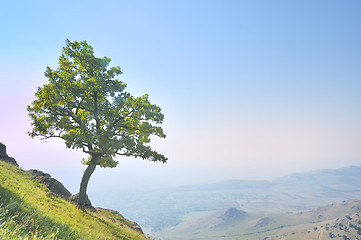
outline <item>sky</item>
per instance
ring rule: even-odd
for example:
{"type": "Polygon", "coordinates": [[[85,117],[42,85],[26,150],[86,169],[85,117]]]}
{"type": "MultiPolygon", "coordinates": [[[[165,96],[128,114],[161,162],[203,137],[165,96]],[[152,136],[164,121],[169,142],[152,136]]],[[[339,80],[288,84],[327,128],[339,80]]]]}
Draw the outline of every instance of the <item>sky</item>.
{"type": "Polygon", "coordinates": [[[152,147],[170,158],[166,164],[143,161],[138,159],[117,157],[119,164],[116,169],[96,169],[94,179],[103,179],[107,177],[120,182],[125,178],[135,183],[174,184],[185,184],[226,179],[270,179],[291,173],[326,168],[338,168],[352,165],[361,166],[361,14],[361,2],[356,0],[344,1],[309,0],[295,1],[233,1],[229,0],[191,1],[71,1],[2,1],[0,9],[0,141],[7,146],[7,151],[24,169],[37,168],[45,170],[69,183],[79,182],[83,169],[79,161],[85,156],[80,150],[68,150],[62,141],[53,139],[46,142],[28,136],[31,127],[26,108],[34,99],[37,88],[47,83],[44,73],[47,66],[56,69],[65,40],[86,40],[94,49],[96,56],[112,58],[111,66],[120,66],[124,73],[118,79],[128,84],[127,90],[135,96],[149,94],[151,102],[160,106],[165,117],[163,128],[168,138],[152,140],[152,147]]]}

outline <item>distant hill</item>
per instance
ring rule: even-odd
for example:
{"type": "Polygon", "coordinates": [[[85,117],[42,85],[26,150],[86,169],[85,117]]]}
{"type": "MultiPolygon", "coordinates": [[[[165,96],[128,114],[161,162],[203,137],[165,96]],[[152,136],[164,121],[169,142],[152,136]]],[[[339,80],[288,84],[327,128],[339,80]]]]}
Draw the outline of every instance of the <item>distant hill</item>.
{"type": "Polygon", "coordinates": [[[361,199],[361,167],[352,166],[352,167],[330,170],[323,170],[293,174],[271,181],[258,181],[234,180],[224,181],[203,185],[194,185],[140,192],[112,192],[113,198],[109,198],[108,204],[120,209],[127,216],[138,222],[147,232],[152,234],[163,231],[162,229],[169,226],[174,226],[190,219],[214,212],[220,211],[224,211],[230,208],[240,209],[249,213],[258,212],[271,212],[276,213],[304,211],[313,209],[318,207],[341,202],[345,200],[361,199]]]}
{"type": "Polygon", "coordinates": [[[333,190],[338,191],[350,191],[361,190],[361,186],[354,183],[361,183],[361,167],[353,166],[343,168],[330,170],[321,170],[299,173],[290,174],[272,181],[259,181],[236,180],[236,179],[218,182],[213,184],[180,187],[179,190],[185,191],[194,190],[229,190],[252,189],[263,189],[268,188],[277,189],[281,188],[284,189],[297,186],[298,187],[305,187],[311,190],[310,186],[316,187],[319,189],[324,189],[329,191],[333,190]]]}
{"type": "Polygon", "coordinates": [[[283,187],[290,186],[308,186],[316,184],[319,189],[324,189],[330,191],[353,191],[361,189],[361,185],[357,185],[354,183],[359,183],[361,180],[361,167],[353,166],[349,167],[331,170],[321,170],[302,173],[292,174],[278,179],[273,183],[277,185],[282,185],[283,187]]]}
{"type": "Polygon", "coordinates": [[[189,239],[206,240],[218,239],[237,240],[239,239],[250,240],[290,239],[294,240],[309,239],[361,239],[361,200],[351,200],[338,204],[334,204],[307,211],[292,213],[265,213],[263,212],[249,213],[233,208],[223,211],[216,212],[193,220],[184,222],[174,227],[169,227],[165,229],[162,235],[162,239],[183,240],[189,239]]]}
{"type": "Polygon", "coordinates": [[[63,187],[60,183],[53,179],[48,175],[38,171],[26,172],[15,165],[17,164],[0,161],[0,240],[27,239],[70,239],[123,239],[136,240],[147,239],[142,232],[139,226],[135,223],[126,219],[116,211],[101,208],[97,208],[95,212],[90,211],[84,212],[80,210],[72,203],[66,200],[67,196],[67,191],[63,195],[54,193],[52,188],[41,182],[48,181],[56,184],[50,186],[63,187]]]}

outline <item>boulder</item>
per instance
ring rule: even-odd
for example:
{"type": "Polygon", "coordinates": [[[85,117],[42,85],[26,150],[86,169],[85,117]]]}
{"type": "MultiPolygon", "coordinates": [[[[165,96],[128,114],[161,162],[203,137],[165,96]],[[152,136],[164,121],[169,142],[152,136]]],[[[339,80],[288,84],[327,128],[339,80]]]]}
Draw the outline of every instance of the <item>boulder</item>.
{"type": "MultiPolygon", "coordinates": [[[[87,195],[86,196],[85,203],[84,207],[91,211],[95,212],[96,210],[92,205],[87,195]]],[[[69,197],[69,201],[70,201],[76,204],[78,203],[79,195],[79,193],[76,194],[69,197]]]]}
{"type": "Polygon", "coordinates": [[[48,174],[38,170],[34,169],[31,169],[27,172],[30,174],[32,179],[36,179],[39,183],[44,184],[52,193],[65,199],[68,200],[71,195],[71,193],[57,180],[53,178],[48,174]]]}
{"type": "Polygon", "coordinates": [[[8,156],[6,154],[6,146],[4,144],[0,143],[0,157],[4,156],[8,156]]]}
{"type": "Polygon", "coordinates": [[[6,146],[4,144],[0,143],[0,160],[6,162],[10,163],[14,165],[19,166],[15,159],[11,157],[9,157],[6,153],[6,146]]]}
{"type": "Polygon", "coordinates": [[[116,222],[120,224],[121,225],[126,225],[131,228],[138,232],[143,234],[143,232],[140,226],[135,222],[125,219],[119,212],[115,210],[107,209],[99,207],[96,207],[96,211],[104,216],[105,216],[113,222],[116,223],[116,222]],[[111,213],[109,214],[106,213],[111,213]],[[105,213],[107,214],[104,214],[105,213]]]}

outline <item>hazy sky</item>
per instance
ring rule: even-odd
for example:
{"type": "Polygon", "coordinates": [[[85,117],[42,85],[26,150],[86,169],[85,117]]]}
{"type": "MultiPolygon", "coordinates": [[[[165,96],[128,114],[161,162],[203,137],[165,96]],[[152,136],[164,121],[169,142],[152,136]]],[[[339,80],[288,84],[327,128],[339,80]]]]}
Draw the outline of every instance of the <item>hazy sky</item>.
{"type": "Polygon", "coordinates": [[[32,139],[26,134],[30,129],[30,122],[25,107],[33,101],[36,88],[48,82],[43,74],[47,66],[55,69],[66,38],[73,40],[86,40],[94,47],[95,55],[111,57],[113,66],[121,66],[123,73],[119,79],[128,84],[128,91],[137,96],[148,93],[152,102],[160,106],[165,116],[164,128],[167,139],[155,139],[152,145],[170,159],[168,164],[144,162],[140,160],[118,158],[120,163],[117,170],[106,169],[106,174],[132,173],[139,178],[175,178],[179,181],[192,181],[196,178],[267,178],[307,170],[355,165],[361,166],[361,2],[357,0],[343,1],[226,1],[72,1],[3,1],[0,8],[0,142],[7,145],[8,151],[24,168],[79,165],[83,154],[79,151],[67,150],[61,141],[50,140],[46,143],[38,139],[32,139]]]}

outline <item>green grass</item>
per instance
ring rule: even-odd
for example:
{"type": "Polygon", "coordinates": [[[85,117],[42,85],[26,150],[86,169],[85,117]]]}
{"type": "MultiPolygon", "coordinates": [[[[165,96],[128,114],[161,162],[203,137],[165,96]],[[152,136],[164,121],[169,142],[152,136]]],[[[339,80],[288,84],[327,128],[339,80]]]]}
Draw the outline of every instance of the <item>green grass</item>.
{"type": "Polygon", "coordinates": [[[142,234],[136,231],[131,228],[131,222],[125,219],[117,219],[120,221],[115,221],[108,214],[101,211],[97,213],[88,212],[84,212],[79,209],[73,204],[61,198],[48,194],[49,190],[44,186],[36,181],[31,179],[27,173],[18,167],[0,161],[0,239],[57,239],[130,239],[135,240],[148,239],[142,234]]]}

